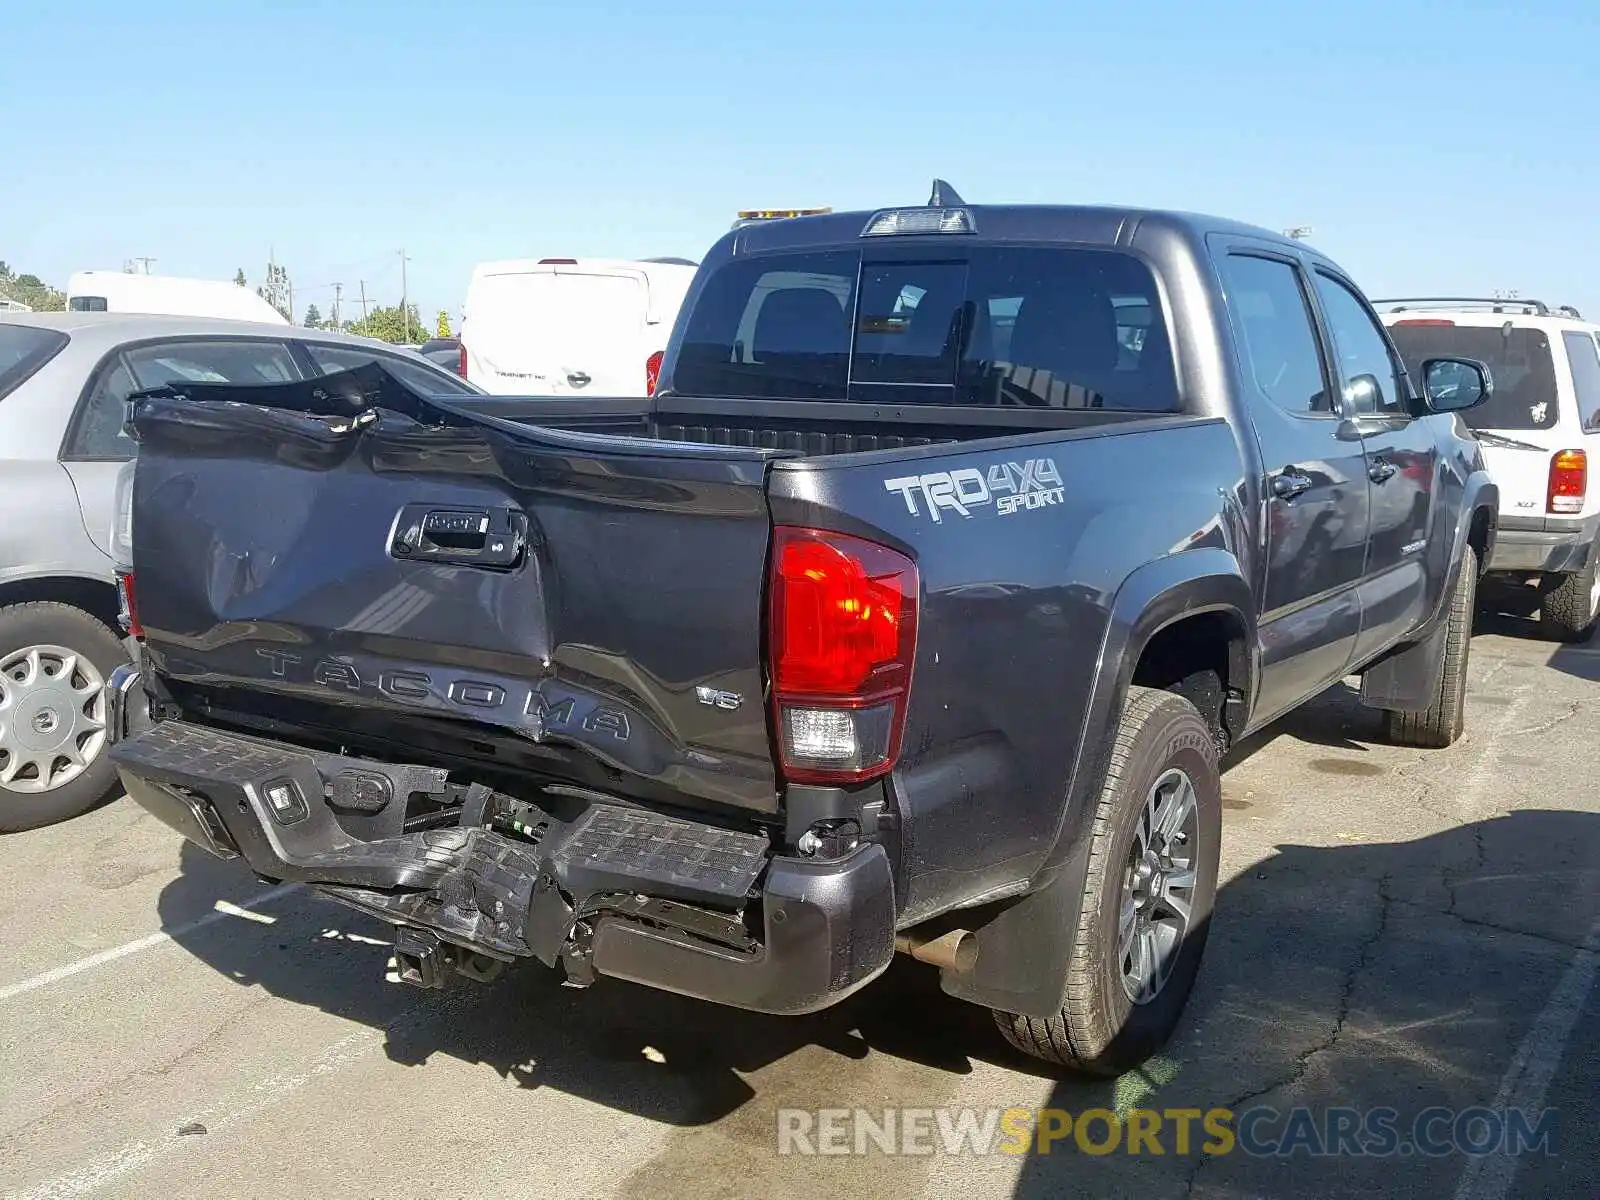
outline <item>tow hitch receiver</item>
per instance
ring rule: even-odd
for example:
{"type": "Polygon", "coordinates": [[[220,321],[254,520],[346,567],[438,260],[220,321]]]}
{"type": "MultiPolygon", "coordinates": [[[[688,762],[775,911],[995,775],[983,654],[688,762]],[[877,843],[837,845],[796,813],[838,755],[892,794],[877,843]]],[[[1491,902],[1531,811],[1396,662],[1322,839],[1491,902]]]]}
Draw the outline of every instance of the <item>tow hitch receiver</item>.
{"type": "Polygon", "coordinates": [[[426,989],[443,988],[448,970],[441,941],[433,932],[401,926],[396,929],[394,957],[397,975],[400,982],[426,989]]]}

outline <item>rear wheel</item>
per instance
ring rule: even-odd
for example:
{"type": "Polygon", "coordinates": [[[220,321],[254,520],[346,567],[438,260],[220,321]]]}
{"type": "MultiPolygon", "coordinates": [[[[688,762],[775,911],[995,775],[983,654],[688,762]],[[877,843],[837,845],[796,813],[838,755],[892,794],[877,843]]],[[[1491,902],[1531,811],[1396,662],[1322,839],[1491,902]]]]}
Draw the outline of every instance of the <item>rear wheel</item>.
{"type": "Polygon", "coordinates": [[[1471,635],[1476,601],[1478,558],[1475,549],[1469,545],[1465,550],[1447,619],[1445,644],[1429,708],[1414,712],[1390,710],[1385,714],[1387,740],[1393,744],[1423,748],[1442,748],[1452,745],[1464,731],[1464,703],[1471,635]]]}
{"type": "Polygon", "coordinates": [[[1220,783],[1214,734],[1191,702],[1173,693],[1137,687],[1131,689],[1095,814],[1083,906],[1068,972],[1066,1003],[1056,1015],[1041,1019],[996,1012],[1000,1032],[1017,1048],[1037,1058],[1105,1077],[1120,1074],[1141,1063],[1166,1042],[1182,1014],[1203,954],[1216,887],[1221,827],[1220,783]]]}
{"type": "Polygon", "coordinates": [[[1562,642],[1573,643],[1585,641],[1593,634],[1600,612],[1600,545],[1591,549],[1588,563],[1582,571],[1559,577],[1559,584],[1542,594],[1540,602],[1541,628],[1550,636],[1562,642]]]}
{"type": "Polygon", "coordinates": [[[109,628],[90,614],[69,605],[44,601],[0,608],[0,832],[18,831],[50,824],[82,813],[101,800],[115,782],[115,772],[107,756],[108,708],[104,685],[114,668],[128,661],[121,642],[109,628]]]}

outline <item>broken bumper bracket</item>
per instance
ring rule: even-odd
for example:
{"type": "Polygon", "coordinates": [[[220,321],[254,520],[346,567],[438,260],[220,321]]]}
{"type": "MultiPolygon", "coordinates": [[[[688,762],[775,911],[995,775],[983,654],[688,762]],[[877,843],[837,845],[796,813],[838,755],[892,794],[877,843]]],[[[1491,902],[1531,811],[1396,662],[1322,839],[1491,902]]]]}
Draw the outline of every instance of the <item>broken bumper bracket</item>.
{"type": "Polygon", "coordinates": [[[551,967],[563,961],[576,983],[591,971],[729,1005],[776,1013],[804,1013],[832,1004],[881,974],[893,957],[894,897],[889,861],[881,845],[864,844],[843,858],[823,861],[773,856],[766,836],[596,801],[568,820],[531,809],[537,841],[479,826],[438,828],[367,841],[349,834],[325,799],[330,779],[349,769],[390,776],[399,798],[420,769],[326,754],[168,720],[116,742],[111,755],[132,799],[214,855],[242,857],[262,877],[301,881],[400,927],[396,966],[405,981],[432,987],[455,956],[439,953],[441,942],[501,961],[532,957],[551,967]]]}

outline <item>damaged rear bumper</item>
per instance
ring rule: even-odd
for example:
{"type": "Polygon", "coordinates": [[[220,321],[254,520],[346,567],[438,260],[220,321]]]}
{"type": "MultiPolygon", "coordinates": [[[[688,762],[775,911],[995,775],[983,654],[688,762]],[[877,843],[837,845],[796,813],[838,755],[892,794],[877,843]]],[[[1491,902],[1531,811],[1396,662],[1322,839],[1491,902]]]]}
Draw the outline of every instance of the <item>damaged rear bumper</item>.
{"type": "Polygon", "coordinates": [[[444,788],[444,772],[326,754],[177,721],[165,721],[138,732],[120,728],[111,756],[132,799],[213,855],[242,858],[263,877],[304,882],[399,927],[397,954],[402,979],[433,986],[448,967],[479,975],[484,965],[527,958],[565,967],[574,983],[607,975],[706,1000],[769,1013],[805,1013],[836,1003],[884,971],[893,955],[894,905],[890,865],[882,847],[870,842],[835,860],[775,856],[765,835],[720,827],[596,799],[575,799],[558,814],[478,787],[468,789],[456,825],[358,838],[349,826],[371,833],[374,805],[402,812],[410,795],[444,788]]]}

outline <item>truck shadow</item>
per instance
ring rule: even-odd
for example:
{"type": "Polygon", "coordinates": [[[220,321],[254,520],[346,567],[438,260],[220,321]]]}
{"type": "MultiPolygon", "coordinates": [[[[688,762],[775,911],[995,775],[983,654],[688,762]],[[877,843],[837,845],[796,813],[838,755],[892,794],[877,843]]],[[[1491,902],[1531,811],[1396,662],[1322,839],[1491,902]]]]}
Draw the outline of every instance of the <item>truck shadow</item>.
{"type": "MultiPolygon", "coordinates": [[[[1365,754],[1373,743],[1382,741],[1382,713],[1361,703],[1359,689],[1347,682],[1340,682],[1234,745],[1221,764],[1225,781],[1227,773],[1255,756],[1284,736],[1307,744],[1365,754]]],[[[1351,773],[1360,773],[1359,764],[1351,773]]]]}
{"type": "Polygon", "coordinates": [[[562,987],[560,973],[530,962],[486,986],[456,979],[444,990],[425,992],[384,981],[392,934],[384,924],[302,888],[250,909],[252,916],[193,927],[197,913],[245,903],[269,889],[236,862],[223,862],[185,842],[180,857],[180,874],[159,897],[163,926],[180,946],[238,984],[385,1031],[385,1053],[395,1063],[420,1067],[439,1054],[486,1066],[524,1088],[553,1088],[668,1125],[699,1126],[721,1120],[758,1095],[748,1078],[809,1050],[838,1065],[884,1057],[898,1063],[909,1080],[948,1080],[951,1088],[984,1061],[1045,1077],[1047,1071],[1006,1047],[986,1012],[944,998],[934,970],[901,958],[865,991],[822,1013],[787,1020],[724,1008],[602,977],[588,990],[562,987]]]}
{"type": "MultiPolygon", "coordinates": [[[[1600,815],[1574,811],[1521,811],[1410,841],[1329,848],[1291,845],[1234,877],[1219,896],[1202,976],[1178,1035],[1164,1054],[1110,1088],[1063,1078],[1046,1104],[1078,1116],[1090,1108],[1243,1112],[1266,1105],[1280,1114],[1256,1127],[1266,1142],[1283,1132],[1290,1109],[1307,1107],[1321,1129],[1331,1108],[1393,1107],[1403,1137],[1418,1114],[1433,1104],[1459,1110],[1493,1103],[1514,1054],[1600,918],[1600,815]]],[[[1137,1194],[1143,1196],[1449,1195],[1454,1192],[1465,1156],[1314,1157],[1302,1151],[1289,1159],[1235,1151],[1220,1157],[1203,1153],[1199,1122],[1188,1155],[1176,1154],[1170,1124],[1162,1157],[1105,1146],[1110,1127],[1100,1120],[1082,1150],[1071,1133],[1043,1150],[1032,1144],[1014,1189],[1019,1200],[1137,1194]]],[[[1577,1023],[1542,1104],[1567,1112],[1568,1127],[1557,1113],[1557,1158],[1526,1162],[1516,1195],[1600,1195],[1600,1167],[1585,1159],[1581,1147],[1593,1065],[1600,1056],[1599,996],[1577,1023]]]]}
{"type": "MultiPolygon", "coordinates": [[[[962,1104],[1063,1108],[1237,1108],[1254,1103],[1364,1106],[1487,1103],[1532,1013],[1536,1015],[1600,908],[1600,817],[1586,812],[1526,811],[1412,841],[1331,848],[1289,845],[1232,877],[1219,895],[1205,967],[1177,1039],[1142,1071],[1109,1083],[1065,1076],[1008,1049],[985,1012],[944,997],[932,970],[903,960],[870,988],[831,1010],[801,1019],[767,1018],[602,979],[587,992],[562,988],[555,974],[532,966],[485,987],[464,982],[443,992],[417,992],[381,981],[388,950],[381,926],[302,890],[255,909],[273,922],[217,921],[197,929],[181,924],[220,898],[239,903],[261,888],[247,873],[189,846],[160,904],[170,932],[186,950],[236,982],[384,1031],[388,1058],[418,1067],[441,1055],[484,1066],[526,1089],[550,1088],[670,1127],[661,1149],[623,1194],[662,1195],[707,1179],[726,1178],[736,1196],[784,1186],[810,1195],[846,1184],[867,1195],[919,1189],[940,1159],[884,1158],[867,1173],[859,1161],[777,1155],[776,1110],[962,1104]]],[[[1019,1197],[1184,1193],[1199,1157],[1084,1156],[1069,1145],[1009,1163],[1019,1197]]],[[[1283,1166],[1237,1155],[1206,1162],[1206,1179],[1261,1196],[1282,1185],[1283,1166]]],[[[1296,1162],[1293,1177],[1302,1194],[1335,1194],[1341,1175],[1296,1162]]],[[[1591,1054],[1600,1054],[1600,1022],[1589,1021],[1577,1035],[1591,1054]]],[[[1381,1193],[1381,1182],[1344,1163],[1337,1170],[1381,1193]]]]}

